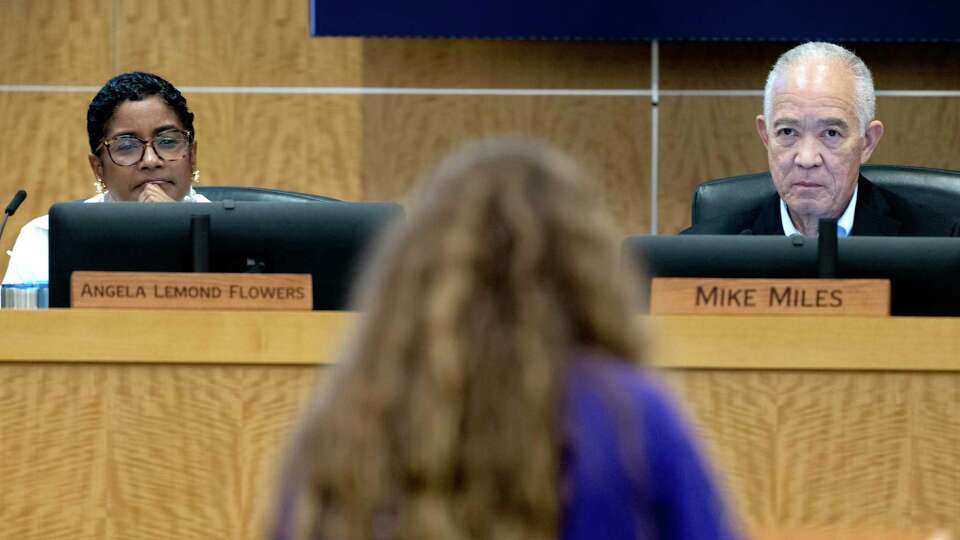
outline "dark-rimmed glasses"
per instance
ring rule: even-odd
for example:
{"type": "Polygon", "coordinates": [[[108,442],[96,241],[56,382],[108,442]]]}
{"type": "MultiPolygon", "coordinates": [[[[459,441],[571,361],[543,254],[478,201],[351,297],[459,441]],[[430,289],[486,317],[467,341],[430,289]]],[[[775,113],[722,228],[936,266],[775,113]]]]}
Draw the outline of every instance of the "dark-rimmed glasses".
{"type": "Polygon", "coordinates": [[[132,135],[122,135],[103,141],[97,149],[105,147],[110,158],[117,166],[131,166],[143,159],[147,144],[151,145],[156,155],[163,161],[174,161],[184,158],[188,152],[191,141],[191,132],[177,129],[169,129],[157,134],[153,139],[144,140],[132,135]]]}

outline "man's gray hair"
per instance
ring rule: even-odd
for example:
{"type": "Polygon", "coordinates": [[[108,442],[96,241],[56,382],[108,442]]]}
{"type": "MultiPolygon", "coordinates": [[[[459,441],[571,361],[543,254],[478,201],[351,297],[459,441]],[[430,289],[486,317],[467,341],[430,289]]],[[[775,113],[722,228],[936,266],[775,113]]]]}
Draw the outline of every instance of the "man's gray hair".
{"type": "Polygon", "coordinates": [[[767,77],[764,93],[763,113],[767,121],[768,129],[772,129],[774,87],[778,79],[789,69],[798,64],[810,61],[833,61],[842,63],[849,69],[855,80],[855,105],[857,116],[861,126],[861,132],[865,132],[868,125],[874,118],[876,107],[876,96],[871,72],[862,60],[852,52],[835,44],[823,42],[808,42],[791,49],[780,56],[767,77]]]}

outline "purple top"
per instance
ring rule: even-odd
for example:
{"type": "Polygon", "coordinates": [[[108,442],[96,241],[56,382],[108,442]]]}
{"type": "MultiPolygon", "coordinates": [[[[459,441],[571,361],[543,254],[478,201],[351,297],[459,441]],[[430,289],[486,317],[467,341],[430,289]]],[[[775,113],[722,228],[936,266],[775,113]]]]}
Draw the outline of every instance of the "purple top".
{"type": "Polygon", "coordinates": [[[678,412],[665,392],[633,366],[603,358],[597,353],[580,355],[573,364],[568,381],[565,429],[568,443],[564,457],[566,499],[564,503],[560,536],[562,540],[651,538],[695,540],[736,538],[723,505],[697,449],[678,412]]]}
{"type": "MultiPolygon", "coordinates": [[[[563,507],[560,540],[678,539],[689,540],[736,539],[721,501],[692,439],[666,393],[638,370],[629,364],[590,353],[577,356],[569,372],[565,424],[566,446],[564,450],[563,507]]],[[[271,535],[274,540],[289,540],[295,490],[290,485],[283,492],[276,528],[271,535]]]]}

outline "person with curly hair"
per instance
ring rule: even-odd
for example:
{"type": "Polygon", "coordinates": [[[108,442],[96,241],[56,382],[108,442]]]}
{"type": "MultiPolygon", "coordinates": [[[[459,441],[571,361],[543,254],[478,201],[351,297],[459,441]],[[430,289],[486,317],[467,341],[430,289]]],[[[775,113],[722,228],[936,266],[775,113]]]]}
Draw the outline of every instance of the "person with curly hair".
{"type": "Polygon", "coordinates": [[[510,138],[480,143],[449,159],[428,179],[406,221],[389,234],[370,265],[358,307],[363,313],[359,327],[303,416],[282,473],[279,501],[271,534],[274,540],[359,539],[483,539],[514,540],[650,538],[723,539],[736,537],[700,453],[668,396],[641,368],[646,340],[636,317],[633,270],[621,260],[618,240],[598,193],[569,159],[550,148],[510,138]]]}

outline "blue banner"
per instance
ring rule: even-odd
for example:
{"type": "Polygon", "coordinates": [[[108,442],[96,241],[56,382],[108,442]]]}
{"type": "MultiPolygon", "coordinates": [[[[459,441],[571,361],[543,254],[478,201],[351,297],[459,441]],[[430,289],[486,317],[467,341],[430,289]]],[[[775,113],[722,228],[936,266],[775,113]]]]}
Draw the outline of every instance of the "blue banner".
{"type": "Polygon", "coordinates": [[[470,38],[483,39],[674,40],[728,40],[929,41],[960,41],[960,1],[954,0],[706,0],[320,0],[311,0],[312,34],[318,36],[470,38]]]}

